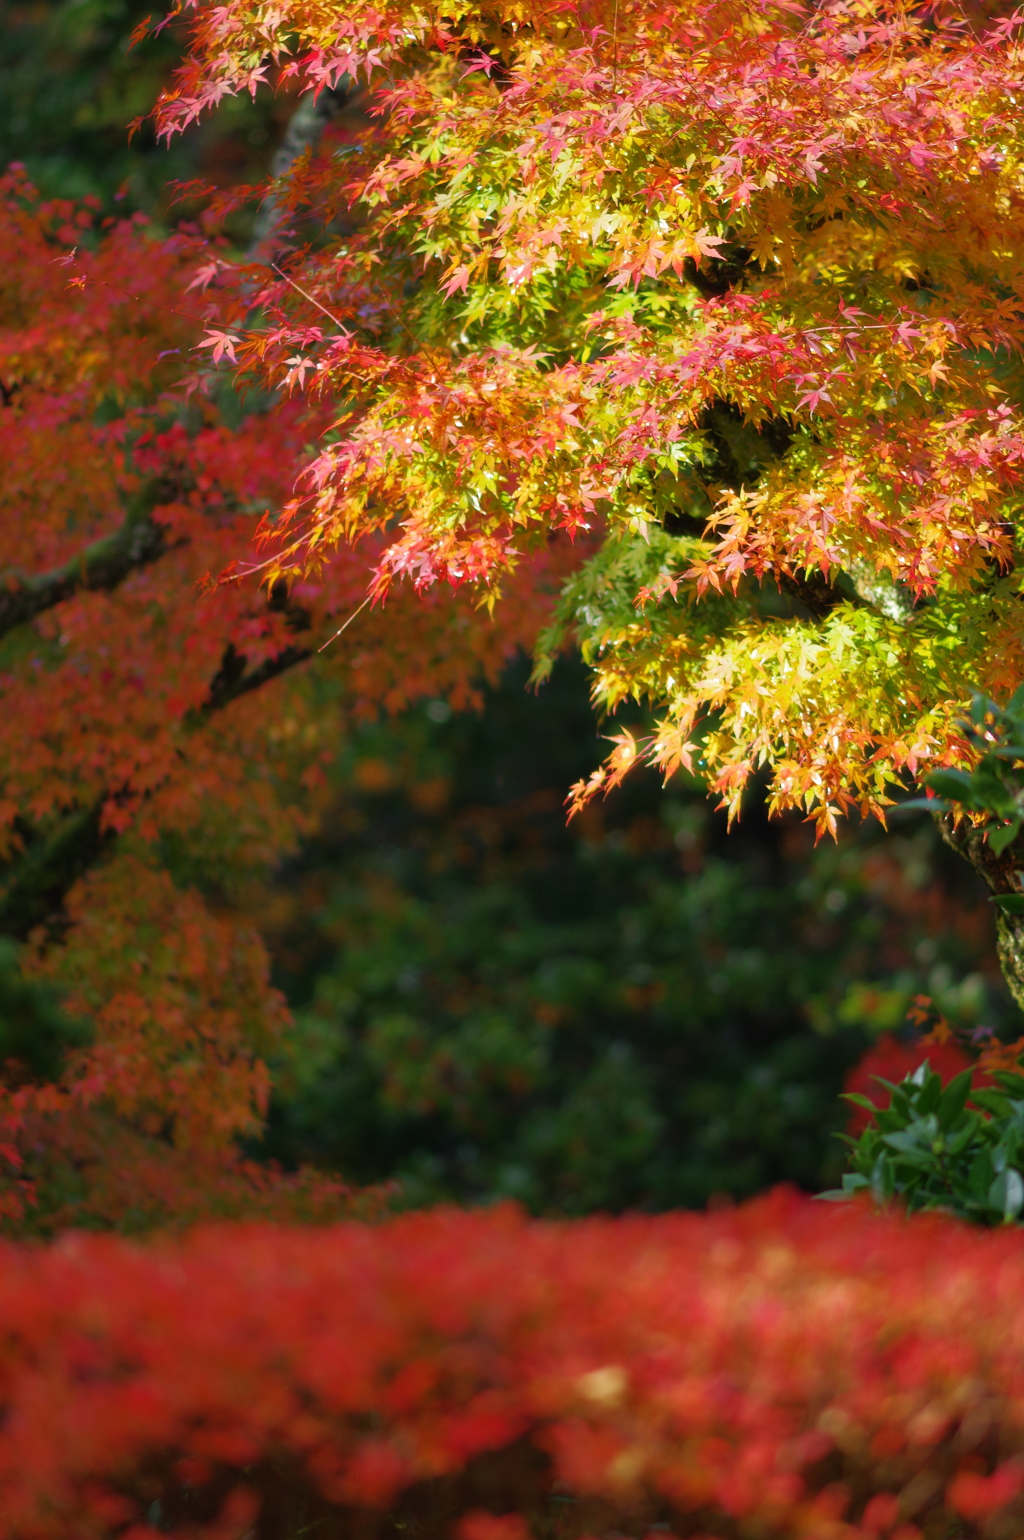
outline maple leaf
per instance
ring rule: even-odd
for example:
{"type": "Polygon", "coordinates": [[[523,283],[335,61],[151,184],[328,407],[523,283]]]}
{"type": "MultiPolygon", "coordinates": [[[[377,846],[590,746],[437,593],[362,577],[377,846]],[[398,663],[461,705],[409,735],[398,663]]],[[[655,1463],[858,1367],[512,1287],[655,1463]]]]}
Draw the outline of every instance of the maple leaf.
{"type": "Polygon", "coordinates": [[[224,265],[218,258],[200,265],[186,287],[186,293],[194,290],[205,291],[221,271],[224,265]]]}
{"type": "Polygon", "coordinates": [[[212,361],[214,365],[218,364],[225,356],[232,364],[237,362],[235,350],[240,341],[239,336],[227,331],[221,331],[210,329],[206,338],[197,345],[201,348],[212,348],[212,361]]]}
{"type": "Polygon", "coordinates": [[[441,286],[442,291],[448,299],[458,292],[467,293],[471,274],[471,267],[467,264],[463,264],[455,269],[441,286]]]}

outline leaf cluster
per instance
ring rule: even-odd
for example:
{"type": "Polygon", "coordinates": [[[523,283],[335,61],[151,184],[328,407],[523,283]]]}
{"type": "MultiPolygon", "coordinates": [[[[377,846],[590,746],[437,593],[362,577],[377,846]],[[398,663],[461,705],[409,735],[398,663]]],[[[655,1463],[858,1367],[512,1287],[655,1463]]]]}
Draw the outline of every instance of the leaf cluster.
{"type": "MultiPolygon", "coordinates": [[[[934,796],[915,805],[929,807],[934,811],[966,813],[981,822],[989,848],[999,857],[1017,839],[1024,821],[1024,686],[1003,705],[977,692],[972,699],[969,716],[957,725],[977,759],[970,769],[952,767],[934,771],[924,782],[934,796]]],[[[997,894],[994,900],[1006,913],[1024,914],[1024,894],[997,894]]]]}
{"type": "Polygon", "coordinates": [[[895,1199],[911,1210],[942,1210],[973,1222],[988,1225],[1021,1223],[1024,1200],[1024,1074],[997,1070],[991,1088],[972,1087],[973,1069],[963,1070],[946,1085],[926,1061],[899,1085],[880,1081],[891,1094],[889,1107],[879,1112],[866,1096],[848,1092],[846,1099],[874,1113],[874,1120],[851,1146],[851,1170],[844,1175],[842,1189],[825,1195],[840,1199],[866,1192],[879,1205],[895,1199]]]}
{"type": "MultiPolygon", "coordinates": [[[[169,136],[277,69],[311,87],[357,77],[377,125],[359,144],[298,168],[274,188],[293,220],[273,276],[221,263],[211,286],[211,347],[273,388],[306,392],[333,414],[331,430],[283,517],[261,531],[269,573],[291,578],[328,568],[339,545],[381,533],[371,590],[474,584],[489,605],[525,553],[563,532],[587,538],[596,572],[565,592],[560,628],[585,644],[601,702],[649,701],[657,719],[628,761],[699,769],[735,813],[750,777],[767,768],[775,808],[801,808],[829,831],[842,811],[883,811],[896,784],[947,753],[972,679],[993,695],[1015,688],[1024,673],[1017,554],[1024,458],[1020,397],[1024,191],[1019,17],[980,33],[904,4],[633,4],[594,0],[585,20],[561,7],[461,2],[435,24],[416,4],[352,5],[340,30],[331,9],[292,0],[270,13],[201,5],[192,12],[194,51],[156,115],[169,136]],[[694,538],[657,562],[642,548],[680,527],[694,538]],[[595,626],[592,593],[613,574],[617,589],[595,626]]],[[[584,797],[620,778],[622,754],[582,792],[584,797]]]]}
{"type": "Polygon", "coordinates": [[[266,1540],[347,1533],[355,1510],[366,1529],[456,1540],[582,1540],[601,1532],[734,1539],[842,1536],[842,1540],[1014,1540],[1024,1532],[1024,1440],[1019,1411],[1020,1340],[1024,1325],[1024,1235],[975,1233],[950,1221],[832,1210],[785,1190],[729,1212],[531,1222],[509,1205],[467,1212],[445,1208],[374,1224],[293,1227],[208,1225],[149,1247],[94,1235],[56,1246],[5,1246],[0,1281],[3,1324],[0,1540],[255,1534],[266,1540]]]}
{"type": "Polygon", "coordinates": [[[298,670],[359,606],[365,589],[365,555],[348,552],[324,583],[295,595],[238,582],[205,599],[196,590],[246,548],[264,512],[284,501],[306,434],[318,430],[305,402],[236,396],[227,389],[187,401],[169,391],[198,328],[185,289],[194,251],[187,236],[162,243],[141,218],[105,220],[93,204],[45,198],[17,168],[0,177],[0,525],[0,689],[5,723],[0,752],[0,930],[30,944],[22,960],[39,1009],[32,1015],[1,969],[0,1215],[20,1221],[27,1202],[45,1199],[53,1222],[137,1222],[198,1207],[205,1170],[211,1195],[228,1187],[242,1201],[253,1185],[232,1166],[238,1135],[257,1132],[267,1102],[267,1057],[287,1017],[268,980],[266,950],[248,926],[218,910],[290,848],[313,814],[322,765],[342,734],[345,714],[398,708],[424,692],[464,704],[520,641],[530,641],[550,609],[547,555],[530,569],[534,584],[508,598],[501,631],[465,600],[443,607],[409,598],[399,641],[372,614],[320,659],[317,671],[335,682],[317,698],[305,693],[298,670]],[[68,1012],[95,1023],[95,1039],[66,1054],[41,1009],[50,984],[70,988],[68,1012]]]}

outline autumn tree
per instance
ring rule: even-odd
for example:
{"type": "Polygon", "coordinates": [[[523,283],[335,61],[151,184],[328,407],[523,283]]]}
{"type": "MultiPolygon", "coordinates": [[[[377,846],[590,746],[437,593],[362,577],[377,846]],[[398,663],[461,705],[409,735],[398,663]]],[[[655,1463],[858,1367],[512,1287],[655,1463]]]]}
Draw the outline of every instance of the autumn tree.
{"type": "MultiPolygon", "coordinates": [[[[772,810],[799,809],[829,832],[845,812],[884,814],[898,789],[928,769],[971,758],[957,721],[973,688],[1003,698],[1023,677],[1017,535],[1023,441],[1017,401],[1022,320],[1019,18],[993,21],[934,5],[728,3],[342,5],[191,6],[195,52],[158,108],[160,132],[169,137],[226,97],[268,79],[316,92],[359,84],[374,126],[361,140],[301,158],[273,189],[281,219],[259,265],[211,252],[199,275],[216,310],[206,345],[243,377],[323,409],[332,427],[301,467],[296,494],[262,523],[256,556],[237,556],[273,592],[326,572],[355,541],[380,540],[370,592],[380,602],[408,580],[422,594],[470,585],[491,605],[527,556],[561,533],[592,543],[537,651],[540,677],[562,641],[574,638],[593,667],[598,705],[645,699],[658,719],[649,738],[621,735],[605,768],[576,793],[577,805],[645,759],[662,769],[696,767],[734,813],[754,772],[765,773],[772,810]]],[[[1010,985],[1024,999],[1018,917],[999,917],[1010,985]]],[[[976,840],[968,852],[997,890],[1015,882],[1014,867],[976,840]]]]}
{"type": "MultiPolygon", "coordinates": [[[[461,700],[519,644],[535,644],[541,677],[564,640],[582,646],[603,708],[638,697],[658,718],[648,739],[622,735],[607,766],[575,795],[581,803],[640,761],[695,768],[734,812],[755,770],[767,776],[772,810],[800,809],[827,830],[844,811],[880,812],[915,773],[970,756],[956,721],[972,687],[1002,696],[1020,679],[1014,520],[1021,448],[1014,402],[1020,323],[1017,22],[973,27],[933,6],[616,5],[189,7],[195,51],[156,113],[165,137],[262,80],[304,97],[271,185],[249,193],[257,240],[243,255],[215,235],[225,196],[170,242],[37,197],[16,171],[5,182],[3,358],[8,568],[5,577],[5,929],[31,941],[30,968],[76,981],[70,1009],[105,1017],[96,1046],[74,1052],[64,1086],[160,1152],[251,1128],[266,1095],[262,1053],[282,1021],[255,941],[216,930],[191,883],[201,870],[228,888],[289,846],[317,797],[318,757],[346,714],[437,692],[461,700]],[[331,129],[332,107],[359,96],[360,132],[331,129]],[[168,943],[126,945],[133,928],[168,943]]],[[[27,1083],[13,1091],[12,1129],[55,1095],[27,1083]]],[[[974,840],[974,857],[998,887],[1016,870],[974,840]]],[[[1019,919],[1000,917],[1010,982],[1019,919]]]]}
{"type": "MultiPolygon", "coordinates": [[[[1,1114],[7,1184],[3,1212],[16,1218],[32,1198],[51,1218],[146,1223],[156,1217],[305,1203],[307,1194],[237,1161],[236,1139],[259,1131],[268,1091],[266,1062],[288,1020],[258,936],[228,913],[227,900],[291,845],[315,814],[323,766],[352,716],[439,692],[462,704],[535,629],[550,603],[551,583],[528,584],[501,632],[473,607],[410,603],[401,641],[369,623],[354,647],[325,652],[314,678],[306,666],[363,594],[368,556],[354,552],[333,565],[328,580],[264,593],[242,584],[204,602],[201,584],[249,541],[261,516],[285,500],[303,443],[323,425],[302,401],[223,392],[186,401],[171,389],[201,329],[185,292],[196,259],[187,237],[159,243],[141,219],[103,220],[91,208],[41,199],[16,168],[0,182],[0,364],[5,572],[0,590],[0,672],[4,699],[1,930],[23,944],[21,989],[37,990],[21,1011],[39,1030],[38,1052],[8,1040],[1,1114]],[[63,988],[64,1028],[57,1017],[50,983],[63,988]]],[[[329,1182],[318,1199],[330,1213],[345,1196],[329,1182]]]]}

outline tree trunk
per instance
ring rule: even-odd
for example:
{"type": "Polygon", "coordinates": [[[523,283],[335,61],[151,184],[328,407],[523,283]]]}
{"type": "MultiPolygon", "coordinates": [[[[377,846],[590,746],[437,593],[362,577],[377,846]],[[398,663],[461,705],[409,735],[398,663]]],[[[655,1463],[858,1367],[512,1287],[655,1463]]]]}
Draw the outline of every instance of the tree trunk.
{"type": "MultiPolygon", "coordinates": [[[[335,89],[324,87],[317,96],[311,91],[304,94],[290,120],[282,140],[272,159],[270,173],[273,178],[283,178],[306,150],[315,150],[325,127],[345,105],[350,95],[348,77],[335,89]]],[[[269,260],[269,249],[282,216],[280,207],[272,192],[262,203],[256,215],[249,251],[250,259],[269,260]]]]}
{"type": "MultiPolygon", "coordinates": [[[[1024,833],[1004,851],[998,855],[990,848],[983,830],[963,820],[955,826],[951,815],[936,815],[936,823],[945,842],[968,861],[980,875],[992,894],[1021,894],[1024,868],[1024,833]]],[[[1010,914],[995,906],[996,913],[997,947],[1001,967],[1014,1000],[1024,1011],[1024,915],[1010,914]]]]}

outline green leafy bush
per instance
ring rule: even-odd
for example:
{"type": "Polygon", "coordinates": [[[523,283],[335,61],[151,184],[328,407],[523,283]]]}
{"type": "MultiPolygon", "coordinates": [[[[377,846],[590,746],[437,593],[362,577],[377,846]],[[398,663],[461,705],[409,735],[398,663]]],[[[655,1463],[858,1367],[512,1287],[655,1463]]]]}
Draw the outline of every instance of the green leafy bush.
{"type": "MultiPolygon", "coordinates": [[[[1024,1074],[997,1070],[992,1087],[972,1088],[972,1069],[964,1070],[945,1086],[927,1062],[899,1085],[881,1081],[892,1092],[889,1108],[875,1112],[875,1119],[852,1144],[851,1170],[844,1175],[842,1189],[824,1195],[843,1199],[867,1192],[879,1204],[897,1199],[910,1210],[942,1210],[971,1221],[988,1225],[1020,1222],[1024,1204],[1024,1074]]],[[[845,1099],[874,1110],[867,1097],[852,1092],[845,1099]]]]}
{"type": "Polygon", "coordinates": [[[968,742],[980,755],[972,770],[949,768],[937,770],[927,777],[926,783],[936,797],[921,805],[944,811],[951,809],[985,815],[994,824],[988,835],[989,842],[998,855],[1019,835],[1024,818],[1024,686],[1003,706],[980,693],[973,696],[969,716],[958,725],[968,742]]]}
{"type": "MultiPolygon", "coordinates": [[[[982,693],[973,696],[969,717],[959,724],[965,738],[979,756],[972,769],[946,768],[933,772],[925,781],[932,795],[907,806],[927,807],[934,812],[965,814],[983,830],[985,842],[995,857],[1002,857],[1016,841],[1024,824],[1024,685],[1002,706],[982,693]]],[[[1014,870],[1009,878],[1018,891],[994,892],[992,900],[1006,915],[1024,915],[1024,873],[1014,870]]]]}

